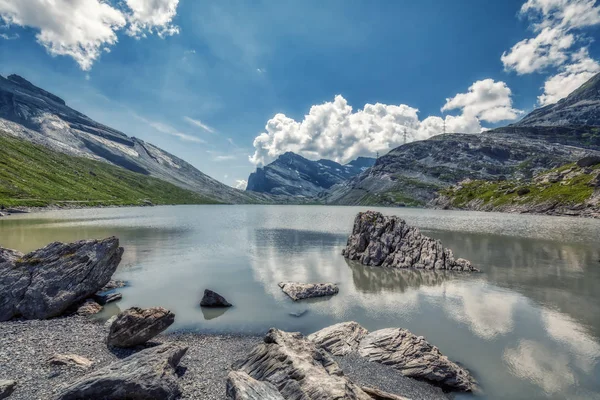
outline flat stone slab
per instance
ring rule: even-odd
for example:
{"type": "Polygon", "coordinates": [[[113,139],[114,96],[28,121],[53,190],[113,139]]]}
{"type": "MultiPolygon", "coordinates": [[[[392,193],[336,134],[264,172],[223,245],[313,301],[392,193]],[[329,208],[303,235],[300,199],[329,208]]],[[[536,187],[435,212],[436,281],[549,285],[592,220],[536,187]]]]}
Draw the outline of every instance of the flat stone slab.
{"type": "Polygon", "coordinates": [[[339,288],[334,283],[309,283],[287,282],[282,282],[278,284],[282,291],[295,301],[310,298],[329,296],[339,293],[339,288]]]}

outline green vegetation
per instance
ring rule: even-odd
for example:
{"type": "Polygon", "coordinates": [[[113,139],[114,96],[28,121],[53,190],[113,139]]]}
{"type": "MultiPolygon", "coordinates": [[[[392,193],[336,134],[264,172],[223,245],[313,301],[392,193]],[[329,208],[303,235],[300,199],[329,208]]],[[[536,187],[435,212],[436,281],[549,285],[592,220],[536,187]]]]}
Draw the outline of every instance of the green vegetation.
{"type": "Polygon", "coordinates": [[[472,181],[464,183],[457,188],[451,188],[440,191],[439,193],[451,199],[452,206],[459,208],[467,207],[470,202],[475,202],[483,206],[489,206],[497,208],[507,205],[554,203],[566,205],[576,205],[584,202],[592,196],[594,189],[590,183],[600,171],[600,165],[591,168],[591,173],[587,173],[582,169],[573,164],[569,164],[546,172],[538,177],[533,181],[472,181]]]}
{"type": "Polygon", "coordinates": [[[109,164],[80,157],[69,156],[23,140],[0,134],[0,206],[8,207],[17,206],[39,206],[76,204],[80,206],[133,205],[142,205],[150,202],[157,205],[164,204],[197,204],[216,203],[216,201],[161,180],[126,170],[109,164]]]}

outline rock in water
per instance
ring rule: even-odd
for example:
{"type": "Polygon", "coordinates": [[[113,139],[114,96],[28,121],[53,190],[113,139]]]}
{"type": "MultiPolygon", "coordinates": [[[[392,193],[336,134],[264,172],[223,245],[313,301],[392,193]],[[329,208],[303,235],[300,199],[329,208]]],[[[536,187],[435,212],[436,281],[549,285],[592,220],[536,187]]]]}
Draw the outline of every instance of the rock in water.
{"type": "Polygon", "coordinates": [[[69,244],[56,242],[26,255],[6,249],[0,249],[0,322],[19,316],[29,319],[45,319],[60,315],[68,308],[94,294],[108,282],[120,263],[123,251],[117,238],[113,237],[102,240],[84,240],[69,244]]]}
{"type": "Polygon", "coordinates": [[[448,359],[446,356],[442,355],[438,348],[428,343],[423,337],[419,337],[406,330],[399,328],[389,328],[372,332],[361,340],[358,351],[360,355],[371,361],[377,362],[391,366],[406,376],[427,381],[448,389],[468,392],[476,389],[476,382],[469,372],[448,359]]]}
{"type": "Polygon", "coordinates": [[[310,284],[291,282],[282,282],[278,284],[282,291],[295,301],[308,298],[330,296],[338,293],[339,291],[338,287],[332,283],[318,283],[310,284]]]}
{"type": "Polygon", "coordinates": [[[93,315],[99,313],[102,309],[103,307],[92,299],[87,299],[83,304],[79,306],[76,312],[77,315],[84,316],[88,316],[93,315]]]}
{"type": "Polygon", "coordinates": [[[284,400],[284,399],[279,392],[272,384],[265,382],[257,381],[244,372],[237,371],[233,371],[229,373],[226,385],[226,395],[228,400],[284,400]]]}
{"type": "Polygon", "coordinates": [[[178,398],[181,394],[175,373],[175,369],[188,349],[175,344],[165,344],[141,351],[93,372],[63,389],[56,399],[60,400],[101,399],[155,400],[169,400],[178,398]]]}
{"type": "Polygon", "coordinates": [[[174,322],[175,314],[161,307],[144,309],[137,307],[133,307],[118,314],[111,326],[107,340],[108,347],[120,347],[124,348],[137,346],[145,343],[169,327],[174,322]]]}
{"type": "Polygon", "coordinates": [[[315,343],[319,347],[324,349],[337,356],[343,356],[358,349],[360,341],[369,333],[366,329],[356,322],[349,322],[339,323],[325,328],[308,336],[308,339],[315,343]]]}
{"type": "Polygon", "coordinates": [[[342,253],[347,259],[359,261],[363,265],[399,268],[413,268],[434,270],[479,271],[463,258],[455,259],[452,250],[442,247],[441,242],[421,234],[417,228],[409,226],[401,218],[394,216],[384,216],[378,212],[369,211],[357,214],[352,233],[348,239],[347,246],[342,253]]]}
{"type": "Polygon", "coordinates": [[[212,290],[206,289],[200,304],[203,307],[231,307],[232,305],[222,296],[212,290]]]}
{"type": "Polygon", "coordinates": [[[95,301],[101,305],[105,305],[111,302],[117,301],[122,299],[122,294],[117,292],[113,292],[111,293],[96,293],[93,297],[95,301]]]}
{"type": "Polygon", "coordinates": [[[4,399],[9,397],[14,391],[17,385],[17,382],[13,380],[0,380],[0,399],[4,399]]]}
{"type": "Polygon", "coordinates": [[[342,371],[329,354],[304,337],[299,333],[290,333],[271,328],[267,334],[263,343],[255,347],[246,359],[235,364],[234,368],[246,373],[254,380],[271,383],[285,399],[328,400],[332,399],[347,400],[371,400],[370,396],[363,392],[359,387],[344,376],[342,371]]]}

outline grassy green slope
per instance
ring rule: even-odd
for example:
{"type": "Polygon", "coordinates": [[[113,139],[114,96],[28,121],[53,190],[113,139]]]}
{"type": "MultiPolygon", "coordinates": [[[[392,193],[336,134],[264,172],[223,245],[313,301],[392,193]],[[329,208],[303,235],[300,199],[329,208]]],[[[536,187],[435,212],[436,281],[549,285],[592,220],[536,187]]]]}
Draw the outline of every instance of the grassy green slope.
{"type": "Polygon", "coordinates": [[[66,155],[32,143],[5,135],[0,132],[0,206],[40,206],[72,204],[87,206],[114,205],[141,205],[150,200],[153,204],[196,204],[217,203],[214,200],[176,186],[167,182],[123,169],[115,166],[85,158],[66,155]]]}

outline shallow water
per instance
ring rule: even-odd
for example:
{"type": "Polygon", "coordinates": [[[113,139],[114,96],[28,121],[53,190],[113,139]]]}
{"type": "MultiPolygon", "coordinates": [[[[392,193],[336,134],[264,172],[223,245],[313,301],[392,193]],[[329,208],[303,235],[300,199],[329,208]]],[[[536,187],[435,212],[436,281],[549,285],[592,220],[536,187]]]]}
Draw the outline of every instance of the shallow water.
{"type": "Polygon", "coordinates": [[[0,219],[0,246],[29,251],[52,242],[117,235],[126,251],[116,277],[129,281],[132,286],[122,289],[123,300],[108,307],[107,314],[133,306],[164,306],[177,313],[175,329],[191,329],[206,332],[230,332],[262,334],[271,326],[308,333],[337,322],[355,320],[370,330],[398,326],[424,336],[450,358],[470,368],[481,384],[484,394],[478,398],[503,399],[600,399],[600,220],[487,213],[381,208],[382,213],[399,215],[431,237],[438,238],[458,256],[468,259],[485,271],[479,274],[438,273],[374,268],[349,263],[340,255],[356,213],[367,208],[320,206],[179,206],[166,207],[55,211],[0,219]],[[340,293],[334,297],[294,303],[281,292],[276,283],[284,281],[329,281],[339,283],[340,293]],[[202,310],[198,305],[204,288],[214,289],[235,305],[224,312],[202,310]],[[299,319],[289,313],[309,310],[299,319]]]}

